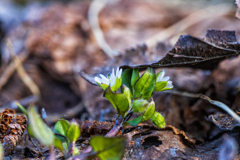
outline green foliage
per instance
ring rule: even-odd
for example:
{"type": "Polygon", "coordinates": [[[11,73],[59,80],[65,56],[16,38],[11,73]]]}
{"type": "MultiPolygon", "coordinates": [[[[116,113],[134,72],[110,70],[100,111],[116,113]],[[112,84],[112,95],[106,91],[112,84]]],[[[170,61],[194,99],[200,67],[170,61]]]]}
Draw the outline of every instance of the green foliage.
{"type": "Polygon", "coordinates": [[[59,138],[55,137],[54,140],[54,147],[58,148],[60,151],[66,154],[66,152],[61,140],[59,138]]]}
{"type": "Polygon", "coordinates": [[[129,88],[127,86],[123,85],[123,94],[127,97],[129,105],[130,107],[131,105],[131,92],[129,88]]]}
{"type": "Polygon", "coordinates": [[[148,105],[148,101],[141,99],[137,100],[136,99],[133,103],[132,107],[132,111],[136,113],[141,113],[145,111],[148,105]]]}
{"type": "MultiPolygon", "coordinates": [[[[67,120],[62,119],[56,122],[54,127],[53,132],[61,135],[66,136],[67,129],[68,129],[70,124],[69,123],[67,120]]],[[[66,141],[66,138],[61,137],[63,136],[56,135],[54,135],[62,141],[66,141]]]]}
{"type": "Polygon", "coordinates": [[[1,143],[0,144],[0,160],[3,160],[4,158],[4,150],[1,143]]]}
{"type": "Polygon", "coordinates": [[[153,115],[155,111],[155,104],[153,100],[153,98],[150,103],[149,103],[145,112],[143,115],[143,117],[141,121],[142,122],[143,122],[151,118],[153,115]]]}
{"type": "Polygon", "coordinates": [[[28,112],[27,114],[27,111],[22,105],[17,102],[15,102],[15,103],[23,113],[27,116],[28,112]]]}
{"type": "Polygon", "coordinates": [[[73,156],[78,155],[80,153],[77,147],[74,146],[73,152],[73,156]]]}
{"type": "Polygon", "coordinates": [[[155,71],[151,68],[148,68],[146,72],[137,80],[134,86],[134,96],[135,100],[137,98],[141,98],[147,100],[152,96],[152,93],[155,87],[155,83],[156,79],[155,71]]]}
{"type": "MultiPolygon", "coordinates": [[[[139,114],[137,118],[129,120],[129,117],[125,117],[124,125],[129,124],[135,127],[138,123],[143,122],[153,117],[152,119],[153,123],[159,127],[165,127],[165,122],[164,117],[157,114],[158,113],[154,114],[155,110],[155,104],[152,98],[149,104],[149,100],[152,96],[154,90],[158,92],[168,90],[173,88],[172,81],[169,81],[170,77],[164,77],[165,73],[165,70],[163,70],[156,75],[153,68],[148,68],[140,77],[138,69],[131,69],[129,68],[124,71],[122,75],[118,74],[119,72],[116,73],[116,75],[121,76],[122,82],[121,93],[114,92],[109,86],[104,93],[104,97],[108,99],[112,103],[113,107],[117,110],[118,114],[124,117],[125,116],[131,116],[132,113],[139,114]]],[[[107,78],[112,77],[116,77],[114,72],[107,78]]],[[[96,82],[100,81],[99,78],[95,77],[96,82]]],[[[104,75],[99,75],[102,77],[104,75]]],[[[110,82],[112,81],[110,78],[110,82]]]]}
{"type": "Polygon", "coordinates": [[[53,144],[54,140],[54,135],[50,128],[45,124],[38,114],[33,106],[31,106],[28,111],[28,123],[29,121],[28,127],[28,131],[30,130],[29,134],[39,140],[43,145],[47,146],[51,146],[53,144]]]}
{"type": "Polygon", "coordinates": [[[166,126],[164,117],[159,113],[158,112],[154,112],[153,116],[151,118],[152,123],[158,127],[161,128],[165,128],[165,126],[166,126]]]}
{"type": "Polygon", "coordinates": [[[128,87],[133,94],[132,89],[131,81],[132,73],[132,69],[127,69],[123,72],[122,77],[122,83],[128,87]]]}
{"type": "Polygon", "coordinates": [[[166,87],[168,82],[166,81],[162,81],[160,82],[156,82],[156,84],[154,90],[154,91],[158,92],[163,91],[164,87],[166,87]]]}
{"type": "Polygon", "coordinates": [[[68,128],[66,133],[66,137],[71,141],[69,142],[75,142],[77,140],[81,133],[78,123],[74,120],[72,120],[68,128]]]}
{"type": "Polygon", "coordinates": [[[103,83],[97,83],[103,90],[107,90],[105,89],[110,85],[103,83]]]}
{"type": "Polygon", "coordinates": [[[129,107],[129,102],[127,97],[123,94],[119,93],[116,93],[112,91],[111,90],[109,87],[105,90],[104,95],[104,97],[108,99],[112,104],[116,110],[117,110],[118,114],[123,116],[128,110],[130,106],[129,107]]]}
{"type": "Polygon", "coordinates": [[[141,121],[143,117],[143,115],[142,115],[138,116],[138,117],[131,120],[129,120],[126,122],[132,126],[137,126],[141,121]]]}
{"type": "Polygon", "coordinates": [[[111,138],[100,136],[94,136],[90,141],[90,145],[92,146],[93,150],[96,154],[97,157],[101,158],[101,160],[120,160],[123,155],[124,150],[126,142],[126,138],[125,137],[111,138]]]}
{"type": "Polygon", "coordinates": [[[139,70],[135,69],[132,70],[131,81],[131,86],[133,87],[135,83],[139,78],[139,70]]]}

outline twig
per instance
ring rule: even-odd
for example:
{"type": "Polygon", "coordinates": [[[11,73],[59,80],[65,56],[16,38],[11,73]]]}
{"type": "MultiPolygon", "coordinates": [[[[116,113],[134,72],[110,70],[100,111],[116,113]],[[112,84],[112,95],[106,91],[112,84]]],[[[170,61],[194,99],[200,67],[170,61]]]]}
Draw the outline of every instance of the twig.
{"type": "Polygon", "coordinates": [[[2,89],[4,85],[8,82],[9,79],[12,75],[17,67],[26,60],[29,55],[29,52],[23,52],[25,53],[21,53],[18,58],[19,60],[19,62],[15,64],[14,62],[11,62],[6,69],[5,69],[0,78],[0,90],[2,89]]]}
{"type": "Polygon", "coordinates": [[[185,30],[192,25],[204,20],[208,19],[225,15],[231,10],[231,5],[227,3],[223,3],[225,4],[221,4],[212,6],[199,10],[196,11],[192,13],[188,16],[171,26],[163,30],[146,40],[145,42],[148,48],[151,48],[155,46],[157,42],[166,40],[167,39],[171,37],[175,34],[181,32],[185,30]]]}
{"type": "Polygon", "coordinates": [[[13,49],[11,41],[8,39],[7,38],[6,42],[8,49],[13,59],[13,61],[15,65],[19,76],[22,80],[24,83],[29,89],[33,94],[35,96],[39,98],[40,98],[40,91],[38,87],[28,74],[26,72],[23,67],[21,62],[13,49]]]}
{"type": "Polygon", "coordinates": [[[113,58],[113,57],[118,55],[119,53],[111,48],[107,43],[105,40],[104,36],[100,28],[99,23],[98,17],[99,13],[105,6],[108,2],[108,0],[93,0],[90,5],[89,7],[88,14],[88,18],[90,26],[98,44],[103,51],[110,57],[113,58]]]}
{"type": "Polygon", "coordinates": [[[185,92],[175,91],[168,90],[170,91],[165,91],[165,92],[177,95],[186,96],[186,97],[199,98],[206,100],[212,104],[219,107],[225,111],[236,120],[240,123],[240,117],[232,110],[226,105],[223,103],[218,101],[212,100],[207,96],[202,94],[197,94],[185,92]]]}

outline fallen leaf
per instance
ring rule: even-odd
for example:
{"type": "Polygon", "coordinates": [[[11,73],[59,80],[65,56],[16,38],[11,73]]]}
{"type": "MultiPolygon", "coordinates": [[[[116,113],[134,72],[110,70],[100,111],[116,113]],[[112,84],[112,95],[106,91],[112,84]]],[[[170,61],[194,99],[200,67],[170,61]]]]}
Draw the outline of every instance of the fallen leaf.
{"type": "MultiPolygon", "coordinates": [[[[218,66],[219,62],[227,58],[239,55],[240,51],[240,45],[236,39],[235,31],[208,30],[206,36],[202,39],[188,35],[180,36],[176,44],[163,58],[156,62],[152,62],[148,64],[132,65],[124,65],[122,60],[122,65],[119,66],[124,70],[130,68],[134,69],[138,69],[141,71],[146,69],[149,67],[153,68],[176,67],[188,67],[201,69],[208,70],[213,70],[218,66]]],[[[81,71],[79,74],[86,80],[90,83],[96,86],[96,82],[93,80],[94,76],[90,76],[81,71]]],[[[97,74],[104,73],[110,68],[105,66],[105,70],[103,67],[97,74]]]]}
{"type": "Polygon", "coordinates": [[[208,30],[206,36],[202,39],[188,35],[180,36],[178,40],[173,49],[168,52],[161,60],[149,64],[135,65],[123,65],[119,67],[124,70],[128,68],[136,68],[140,70],[144,70],[149,67],[155,68],[172,67],[189,67],[208,70],[211,70],[217,67],[218,63],[222,60],[231,56],[237,56],[240,51],[240,44],[236,40],[235,31],[228,31],[208,30]]]}
{"type": "Polygon", "coordinates": [[[108,133],[112,128],[114,125],[114,123],[112,122],[100,122],[93,120],[95,121],[84,121],[84,122],[81,127],[81,135],[84,137],[90,137],[96,134],[104,135],[108,133]]]}
{"type": "Polygon", "coordinates": [[[211,121],[221,129],[224,130],[232,130],[238,127],[240,127],[240,123],[234,119],[229,115],[227,114],[216,114],[214,115],[210,115],[209,118],[211,121]]]}

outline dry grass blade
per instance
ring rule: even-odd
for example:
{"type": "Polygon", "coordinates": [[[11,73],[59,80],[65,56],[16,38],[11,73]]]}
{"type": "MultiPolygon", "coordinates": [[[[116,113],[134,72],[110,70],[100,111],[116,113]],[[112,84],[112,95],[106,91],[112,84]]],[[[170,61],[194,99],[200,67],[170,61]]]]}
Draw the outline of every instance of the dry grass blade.
{"type": "Polygon", "coordinates": [[[228,4],[218,4],[220,5],[216,5],[205,8],[194,12],[185,18],[183,19],[171,26],[166,29],[162,30],[162,31],[146,40],[145,42],[148,48],[151,48],[155,46],[157,42],[166,40],[167,39],[171,37],[177,33],[181,32],[185,30],[192,25],[204,20],[208,19],[225,15],[231,10],[231,6],[228,4]]]}
{"type": "Polygon", "coordinates": [[[40,98],[40,91],[37,85],[36,84],[26,72],[23,67],[21,62],[19,58],[14,51],[13,48],[11,41],[8,39],[7,38],[6,42],[8,49],[13,59],[13,61],[15,65],[20,78],[21,78],[24,83],[36,97],[40,98]]]}
{"type": "Polygon", "coordinates": [[[168,93],[184,96],[189,97],[196,98],[200,98],[206,100],[212,104],[217,106],[224,110],[225,111],[236,120],[240,123],[240,117],[232,110],[226,105],[223,103],[218,101],[212,100],[207,96],[202,94],[197,94],[185,92],[175,91],[165,91],[168,93]]]}
{"type": "Polygon", "coordinates": [[[105,40],[103,33],[100,28],[99,23],[98,17],[99,13],[105,6],[108,2],[108,0],[93,0],[89,7],[88,16],[89,23],[91,27],[93,33],[96,39],[98,44],[101,48],[108,56],[112,58],[120,53],[114,50],[109,46],[105,40]]]}
{"type": "Polygon", "coordinates": [[[19,59],[18,63],[15,64],[15,62],[13,62],[5,69],[0,78],[0,91],[3,87],[8,81],[11,76],[14,72],[17,67],[26,60],[29,55],[29,52],[25,52],[25,53],[20,54],[18,58],[19,59]]]}

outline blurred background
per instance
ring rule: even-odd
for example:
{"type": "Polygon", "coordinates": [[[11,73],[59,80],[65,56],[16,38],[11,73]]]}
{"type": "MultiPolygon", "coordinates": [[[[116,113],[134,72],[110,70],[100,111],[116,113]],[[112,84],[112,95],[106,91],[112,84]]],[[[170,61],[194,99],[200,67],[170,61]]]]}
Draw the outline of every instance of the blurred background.
{"type": "MultiPolygon", "coordinates": [[[[15,100],[19,102],[26,107],[33,103],[40,109],[45,108],[49,121],[53,122],[66,115],[67,119],[76,118],[81,122],[85,120],[112,121],[116,112],[107,100],[102,97],[103,91],[98,86],[93,86],[84,80],[77,72],[81,71],[90,74],[97,73],[100,67],[115,66],[126,64],[141,64],[159,60],[174,46],[180,35],[189,34],[196,37],[203,38],[208,29],[227,30],[235,30],[239,42],[240,28],[240,22],[235,16],[236,7],[233,0],[173,0],[169,1],[161,0],[118,0],[110,1],[102,0],[96,1],[70,0],[0,0],[0,54],[1,58],[0,79],[0,109],[9,108],[16,109],[15,100]],[[5,40],[10,40],[15,53],[11,55],[8,50],[5,40]],[[140,50],[143,46],[147,49],[143,54],[140,50]]],[[[171,78],[175,90],[206,94],[216,100],[220,100],[236,110],[240,109],[240,103],[236,100],[240,95],[236,88],[240,79],[239,67],[240,59],[238,58],[224,60],[214,71],[205,71],[197,69],[183,68],[166,69],[167,73],[171,78]]],[[[221,110],[201,100],[171,95],[167,93],[158,93],[154,95],[157,110],[165,116],[167,124],[170,124],[189,133],[200,143],[213,138],[217,133],[213,124],[205,119],[208,115],[221,110]]]]}

